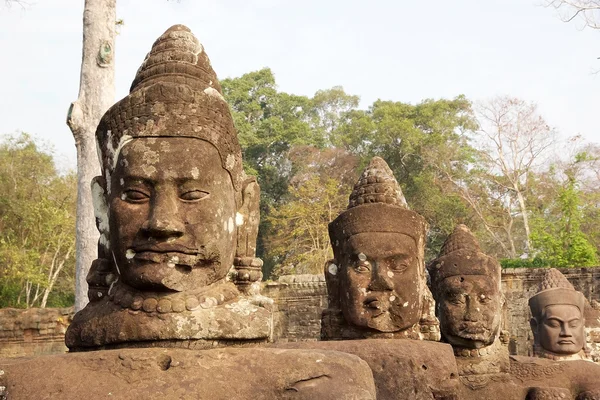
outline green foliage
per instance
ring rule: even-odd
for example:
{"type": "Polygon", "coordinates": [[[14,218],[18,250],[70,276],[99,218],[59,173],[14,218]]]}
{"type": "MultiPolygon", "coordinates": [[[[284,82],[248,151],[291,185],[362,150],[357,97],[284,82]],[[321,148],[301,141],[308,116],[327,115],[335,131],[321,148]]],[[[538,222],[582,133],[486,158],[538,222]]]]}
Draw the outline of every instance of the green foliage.
{"type": "Polygon", "coordinates": [[[224,95],[231,108],[243,153],[245,170],[248,174],[256,176],[261,188],[261,222],[257,244],[258,255],[264,259],[264,273],[267,278],[280,255],[266,250],[265,236],[273,229],[269,217],[270,212],[286,202],[289,194],[290,183],[295,174],[295,165],[290,161],[289,154],[295,147],[310,146],[323,149],[329,143],[332,129],[336,127],[341,113],[358,103],[358,97],[346,95],[341,87],[317,92],[314,98],[294,95],[278,91],[272,71],[267,68],[245,74],[240,77],[221,81],[224,95]]]}
{"type": "Polygon", "coordinates": [[[549,268],[554,266],[544,260],[537,257],[532,259],[500,259],[499,261],[502,268],[549,268]]]}
{"type": "Polygon", "coordinates": [[[71,281],[74,270],[74,259],[73,255],[75,236],[74,228],[75,210],[76,178],[74,174],[60,175],[55,169],[50,151],[39,148],[30,136],[22,134],[18,137],[7,137],[0,145],[0,263],[3,267],[0,271],[0,305],[22,307],[45,306],[59,297],[69,296],[72,291],[71,281]],[[63,293],[56,297],[50,295],[58,289],[63,293]]]}
{"type": "Polygon", "coordinates": [[[463,179],[474,159],[475,150],[470,145],[465,133],[476,128],[470,102],[463,96],[459,96],[452,100],[426,100],[416,105],[397,102],[377,100],[367,111],[353,110],[346,113],[342,122],[335,133],[333,142],[352,153],[361,156],[363,166],[374,156],[380,156],[388,162],[400,184],[411,207],[424,216],[430,224],[430,234],[428,238],[428,247],[429,257],[436,254],[444,239],[457,223],[469,223],[473,218],[467,204],[456,192],[449,178],[463,179]]]}
{"type": "MultiPolygon", "coordinates": [[[[554,267],[581,267],[598,265],[598,250],[589,240],[581,228],[584,215],[581,205],[582,195],[580,191],[572,167],[565,170],[568,179],[557,189],[557,195],[554,200],[547,203],[545,208],[534,218],[534,229],[532,233],[532,240],[541,257],[554,267]]],[[[585,156],[576,155],[573,166],[585,160],[585,156]]]]}
{"type": "Polygon", "coordinates": [[[273,275],[313,273],[314,274],[322,273],[325,262],[333,257],[328,234],[328,225],[346,206],[349,193],[349,189],[341,186],[336,179],[314,176],[309,179],[290,188],[290,200],[277,209],[273,209],[268,217],[272,228],[272,233],[269,237],[268,248],[270,252],[278,255],[278,265],[273,275]]]}

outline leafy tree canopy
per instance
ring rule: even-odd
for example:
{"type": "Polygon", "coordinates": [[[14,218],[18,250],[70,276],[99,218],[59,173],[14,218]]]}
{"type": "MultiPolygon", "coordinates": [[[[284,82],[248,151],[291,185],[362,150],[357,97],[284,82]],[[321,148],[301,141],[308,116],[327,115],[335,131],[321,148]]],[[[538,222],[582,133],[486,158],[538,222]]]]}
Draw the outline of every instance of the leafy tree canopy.
{"type": "Polygon", "coordinates": [[[0,266],[0,306],[10,306],[25,307],[53,305],[67,305],[72,302],[74,265],[75,216],[76,179],[73,173],[62,175],[58,173],[54,165],[51,150],[40,148],[31,136],[25,134],[15,137],[5,137],[0,144],[0,266]]]}

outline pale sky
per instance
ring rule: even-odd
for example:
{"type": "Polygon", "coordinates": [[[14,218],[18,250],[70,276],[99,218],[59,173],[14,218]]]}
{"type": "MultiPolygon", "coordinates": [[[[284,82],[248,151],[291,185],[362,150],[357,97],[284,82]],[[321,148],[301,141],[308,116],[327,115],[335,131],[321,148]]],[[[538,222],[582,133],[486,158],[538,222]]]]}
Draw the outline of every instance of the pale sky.
{"type": "MultiPolygon", "coordinates": [[[[280,90],[311,97],[315,91],[341,85],[347,92],[361,96],[361,107],[365,108],[378,99],[416,103],[428,98],[452,98],[463,93],[472,101],[484,100],[496,95],[509,95],[538,103],[541,115],[565,137],[581,134],[587,141],[600,143],[600,75],[593,72],[600,69],[600,32],[561,22],[555,10],[541,7],[542,0],[439,0],[417,1],[385,0],[305,0],[301,1],[281,0],[118,0],[117,16],[124,20],[116,45],[116,101],[126,95],[135,73],[155,39],[171,25],[180,23],[188,26],[203,44],[219,77],[235,77],[267,66],[273,70],[280,90]]],[[[73,138],[65,122],[68,106],[78,95],[81,52],[83,0],[28,0],[31,5],[25,11],[16,5],[8,9],[0,2],[0,135],[23,130],[54,143],[62,167],[75,166],[75,150],[73,138]]]]}

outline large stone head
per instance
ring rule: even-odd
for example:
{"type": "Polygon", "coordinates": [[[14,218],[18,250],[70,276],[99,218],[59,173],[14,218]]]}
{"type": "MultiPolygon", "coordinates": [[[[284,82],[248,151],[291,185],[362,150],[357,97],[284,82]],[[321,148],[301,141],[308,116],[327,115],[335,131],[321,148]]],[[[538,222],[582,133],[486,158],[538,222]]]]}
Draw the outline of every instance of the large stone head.
{"type": "Polygon", "coordinates": [[[445,242],[438,257],[429,264],[428,269],[431,276],[432,290],[436,303],[436,313],[439,319],[442,336],[451,345],[464,348],[477,349],[491,345],[499,335],[503,300],[501,289],[501,267],[495,259],[481,252],[478,242],[466,226],[459,224],[445,242]]]}
{"type": "Polygon", "coordinates": [[[581,292],[576,291],[570,282],[557,269],[551,268],[545,272],[538,293],[529,299],[529,304],[532,315],[530,322],[534,337],[534,346],[538,355],[545,352],[559,356],[572,356],[584,351],[585,345],[584,316],[585,298],[581,292]]]}
{"type": "Polygon", "coordinates": [[[234,256],[254,251],[240,248],[253,245],[251,240],[238,243],[239,230],[248,222],[249,216],[239,210],[247,209],[248,187],[257,184],[243,174],[241,152],[231,115],[215,73],[202,46],[186,26],[176,25],[167,30],[155,43],[137,73],[128,95],[108,110],[97,128],[96,136],[103,176],[96,177],[92,183],[98,227],[101,233],[101,251],[109,263],[114,263],[115,273],[121,282],[139,290],[180,292],[206,286],[225,278],[232,265],[234,256]]]}
{"type": "Polygon", "coordinates": [[[408,209],[400,188],[391,171],[383,159],[375,157],[363,173],[351,194],[348,209],[338,216],[328,227],[335,260],[325,268],[328,290],[336,296],[345,319],[349,324],[382,332],[394,332],[404,330],[417,324],[422,314],[423,300],[423,291],[427,290],[424,266],[424,243],[426,228],[425,220],[417,213],[408,209]]]}

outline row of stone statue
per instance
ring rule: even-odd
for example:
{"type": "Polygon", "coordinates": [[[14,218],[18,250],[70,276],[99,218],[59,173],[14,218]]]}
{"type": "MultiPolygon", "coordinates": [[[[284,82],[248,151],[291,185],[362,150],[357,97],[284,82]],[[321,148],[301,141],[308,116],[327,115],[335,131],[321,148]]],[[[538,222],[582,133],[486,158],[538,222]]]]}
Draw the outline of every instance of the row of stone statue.
{"type": "MultiPolygon", "coordinates": [[[[436,340],[442,339],[453,346],[457,357],[477,357],[495,352],[497,347],[491,348],[500,336],[501,317],[505,299],[501,290],[501,267],[497,260],[483,253],[475,237],[465,225],[458,225],[445,242],[438,257],[424,267],[424,245],[426,234],[426,223],[419,214],[408,209],[400,188],[391,171],[383,159],[375,157],[363,173],[350,196],[349,208],[330,224],[330,236],[335,258],[325,268],[329,297],[329,309],[323,314],[323,339],[350,339],[376,337],[403,337],[415,339],[436,340]]],[[[539,357],[561,360],[584,360],[590,357],[585,345],[584,312],[586,300],[556,268],[546,270],[538,292],[529,301],[532,316],[531,325],[534,336],[534,354],[539,357]]]]}
{"type": "Polygon", "coordinates": [[[595,399],[600,397],[600,366],[586,360],[583,311],[586,299],[555,269],[548,270],[539,293],[530,299],[537,358],[510,356],[500,331],[503,304],[498,261],[484,254],[468,228],[460,224],[447,239],[438,257],[426,267],[424,257],[427,224],[423,217],[408,208],[400,187],[384,160],[376,157],[363,172],[350,197],[348,208],[328,226],[335,259],[325,266],[329,304],[322,317],[322,342],[269,343],[272,327],[272,301],[260,295],[261,261],[255,255],[259,216],[259,188],[255,179],[243,173],[241,152],[230,111],[204,49],[186,26],[172,26],[157,40],[135,76],[129,95],[107,110],[96,131],[102,174],[92,182],[97,224],[100,232],[99,255],[88,275],[90,303],[76,315],[66,334],[66,344],[74,354],[10,366],[7,375],[15,393],[29,393],[41,399],[39,391],[53,390],[64,398],[101,393],[108,388],[125,399],[143,396],[151,390],[166,398],[315,399],[549,399],[560,398],[595,399]],[[31,375],[50,365],[58,375],[67,373],[72,383],[78,376],[87,384],[77,390],[47,380],[31,379],[31,375]]]}

